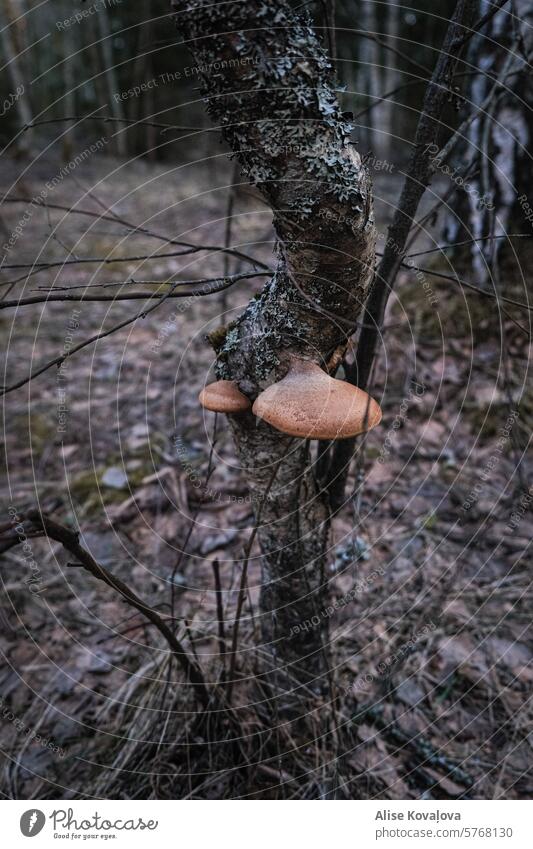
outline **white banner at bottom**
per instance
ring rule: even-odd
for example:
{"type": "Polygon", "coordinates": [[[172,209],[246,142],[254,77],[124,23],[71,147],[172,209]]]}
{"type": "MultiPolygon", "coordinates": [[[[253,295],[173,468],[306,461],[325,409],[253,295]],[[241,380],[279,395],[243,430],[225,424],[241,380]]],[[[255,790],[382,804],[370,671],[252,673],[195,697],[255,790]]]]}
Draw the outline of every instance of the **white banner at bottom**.
{"type": "Polygon", "coordinates": [[[208,849],[288,849],[292,846],[334,849],[366,849],[370,846],[403,848],[422,847],[501,847],[505,849],[530,849],[533,845],[533,803],[527,801],[409,802],[347,801],[125,801],[63,801],[1,801],[2,844],[8,848],[31,845],[38,849],[70,843],[98,846],[171,848],[190,846],[208,849]]]}

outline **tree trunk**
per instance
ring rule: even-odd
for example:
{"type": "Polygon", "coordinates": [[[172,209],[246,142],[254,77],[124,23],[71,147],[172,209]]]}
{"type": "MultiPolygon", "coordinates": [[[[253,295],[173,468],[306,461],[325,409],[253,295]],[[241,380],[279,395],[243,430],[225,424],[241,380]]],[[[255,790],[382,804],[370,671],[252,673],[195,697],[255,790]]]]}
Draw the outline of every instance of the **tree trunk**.
{"type": "MultiPolygon", "coordinates": [[[[494,261],[506,241],[503,236],[517,228],[517,232],[523,232],[523,211],[520,206],[520,196],[532,197],[533,179],[529,152],[533,130],[533,85],[530,66],[526,59],[533,49],[533,14],[529,0],[517,0],[514,13],[517,17],[512,19],[507,8],[497,12],[482,33],[477,33],[472,39],[467,58],[470,66],[483,72],[472,76],[463,110],[465,115],[476,109],[477,116],[469,125],[461,144],[457,145],[453,163],[453,178],[464,177],[464,188],[459,186],[448,204],[443,226],[445,243],[455,244],[467,241],[468,245],[454,251],[456,260],[464,259],[473,268],[476,281],[483,286],[490,280],[494,261]],[[495,80],[500,80],[501,85],[495,88],[495,80]],[[480,108],[489,99],[488,107],[480,108]]],[[[481,15],[487,14],[492,7],[488,0],[481,0],[481,15]]]]}
{"type": "MultiPolygon", "coordinates": [[[[141,153],[150,161],[156,162],[158,154],[158,130],[150,124],[151,119],[156,120],[155,97],[154,90],[151,86],[141,97],[133,98],[128,107],[129,118],[139,122],[135,130],[136,139],[135,150],[141,153]]],[[[153,62],[154,46],[156,35],[154,14],[152,8],[152,3],[148,2],[146,6],[146,18],[139,28],[136,55],[132,77],[136,84],[140,86],[155,77],[153,62]]],[[[129,138],[133,137],[130,132],[129,138]]]]}
{"type": "MultiPolygon", "coordinates": [[[[22,126],[30,124],[33,119],[28,90],[28,85],[24,78],[24,74],[16,41],[17,30],[18,10],[12,7],[12,3],[6,1],[4,5],[4,25],[0,29],[0,35],[12,89],[11,93],[14,98],[20,122],[22,126]]],[[[28,130],[18,138],[17,146],[20,153],[29,155],[33,137],[33,130],[28,130]]]]}
{"type": "MultiPolygon", "coordinates": [[[[58,33],[59,51],[63,58],[63,78],[64,94],[62,115],[76,116],[76,72],[78,63],[77,48],[77,34],[74,28],[66,27],[64,31],[58,33]]],[[[73,122],[70,126],[65,125],[62,136],[62,156],[64,163],[71,159],[75,140],[76,130],[73,122]]],[[[62,8],[65,19],[70,13],[68,4],[63,4],[62,8]]]]}
{"type": "MultiPolygon", "coordinates": [[[[380,95],[384,93],[380,85],[379,49],[376,41],[368,36],[377,36],[377,26],[374,0],[360,0],[360,27],[368,35],[363,35],[359,40],[360,44],[359,53],[359,71],[358,90],[360,95],[366,94],[368,98],[368,105],[374,106],[380,95]]],[[[380,106],[367,112],[365,118],[366,124],[364,137],[366,149],[381,149],[381,137],[377,130],[375,113],[383,107],[380,106]]]]}
{"type": "MultiPolygon", "coordinates": [[[[380,121],[379,126],[381,133],[379,150],[382,157],[386,159],[391,155],[396,141],[393,137],[394,117],[397,107],[394,96],[384,100],[377,109],[378,116],[380,121]]],[[[396,0],[390,0],[382,10],[385,18],[386,38],[386,43],[393,48],[397,47],[397,43],[400,32],[400,7],[396,0]]],[[[399,85],[400,77],[397,68],[397,56],[391,51],[385,51],[384,59],[383,86],[382,94],[386,94],[392,91],[399,85]]]]}
{"type": "MultiPolygon", "coordinates": [[[[225,139],[234,150],[244,170],[272,206],[279,245],[277,270],[262,292],[229,328],[217,346],[218,377],[237,380],[240,388],[251,400],[286,373],[290,356],[298,355],[327,367],[352,334],[372,276],[375,256],[375,237],[369,179],[358,155],[348,143],[350,127],[344,122],[333,90],[331,67],[311,28],[297,16],[285,0],[251,0],[246,5],[175,2],[176,22],[203,73],[203,86],[211,116],[222,126],[225,139]]],[[[293,679],[321,689],[327,664],[327,584],[324,567],[330,515],[326,498],[314,479],[307,442],[287,437],[250,414],[230,417],[237,448],[253,499],[262,558],[261,626],[267,676],[278,688],[293,679]]]]}
{"type": "Polygon", "coordinates": [[[125,118],[121,100],[115,99],[119,92],[119,87],[114,62],[112,44],[112,35],[108,15],[107,6],[105,5],[97,11],[97,17],[100,36],[100,45],[103,57],[105,76],[107,82],[109,103],[113,117],[117,119],[117,123],[115,127],[115,145],[118,156],[127,156],[126,124],[120,122],[125,118]]]}
{"type": "MultiPolygon", "coordinates": [[[[375,281],[365,307],[363,326],[359,336],[355,359],[346,369],[347,380],[363,389],[368,386],[387,301],[402,263],[408,239],[420,201],[432,177],[434,168],[430,151],[437,146],[442,134],[441,117],[453,83],[458,61],[471,29],[477,0],[457,0],[439,56],[424,95],[423,106],[415,133],[413,149],[396,209],[390,224],[383,254],[377,269],[375,281]]],[[[355,446],[355,437],[337,442],[323,463],[325,483],[333,510],[340,509],[344,502],[346,482],[355,446]]]]}

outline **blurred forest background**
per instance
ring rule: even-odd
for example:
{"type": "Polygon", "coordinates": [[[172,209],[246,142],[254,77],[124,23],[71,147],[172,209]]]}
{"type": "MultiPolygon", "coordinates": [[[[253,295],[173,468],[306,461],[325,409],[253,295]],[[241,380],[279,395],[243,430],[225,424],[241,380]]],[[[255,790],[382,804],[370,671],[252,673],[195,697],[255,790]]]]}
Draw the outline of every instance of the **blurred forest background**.
{"type": "MultiPolygon", "coordinates": [[[[384,410],[383,425],[366,437],[349,476],[350,496],[334,520],[328,568],[337,609],[331,620],[335,701],[313,713],[305,727],[275,724],[253,691],[259,554],[253,543],[252,509],[226,422],[200,410],[196,394],[213,376],[214,355],[205,335],[236,317],[262,285],[276,246],[269,209],[240,173],[206,112],[197,71],[163,0],[135,4],[122,0],[29,3],[24,0],[2,0],[0,105],[1,269],[5,478],[1,485],[2,513],[7,523],[36,505],[81,534],[80,541],[96,561],[127,583],[171,624],[213,682],[228,662],[245,547],[250,542],[247,596],[242,613],[234,704],[241,730],[238,744],[206,739],[192,721],[194,706],[160,634],[111,589],[75,567],[57,540],[32,539],[1,558],[0,789],[8,798],[522,798],[533,793],[531,590],[533,388],[530,377],[533,172],[531,165],[533,12],[529,3],[505,4],[469,42],[449,92],[431,183],[422,200],[386,316],[372,387],[384,410]],[[185,300],[165,299],[174,280],[189,281],[185,300]],[[457,127],[463,131],[441,165],[438,158],[457,127]],[[231,274],[234,285],[217,292],[231,274]]],[[[338,96],[354,128],[352,137],[372,174],[380,252],[403,184],[423,100],[455,3],[326,0],[304,5],[338,73],[338,96]]],[[[493,6],[480,2],[480,21],[493,6]]]]}

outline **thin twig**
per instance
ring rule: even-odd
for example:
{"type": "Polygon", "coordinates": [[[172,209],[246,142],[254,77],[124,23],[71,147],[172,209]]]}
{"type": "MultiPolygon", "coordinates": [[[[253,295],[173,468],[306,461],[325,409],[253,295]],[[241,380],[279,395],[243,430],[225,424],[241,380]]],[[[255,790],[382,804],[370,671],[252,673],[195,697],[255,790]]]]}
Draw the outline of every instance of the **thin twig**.
{"type": "MultiPolygon", "coordinates": [[[[32,371],[28,377],[23,378],[8,386],[0,390],[0,397],[25,385],[55,365],[60,366],[65,360],[90,344],[104,338],[133,323],[140,318],[144,318],[156,309],[170,297],[175,287],[174,287],[155,303],[131,317],[124,320],[115,325],[108,330],[95,335],[85,340],[69,350],[69,351],[49,361],[35,371],[32,371]]],[[[228,287],[233,285],[233,281],[224,285],[228,287]]],[[[221,286],[219,289],[212,291],[220,291],[221,286]]]]}
{"type": "Polygon", "coordinates": [[[110,123],[121,123],[133,126],[149,126],[160,129],[164,132],[171,130],[190,132],[212,132],[217,128],[203,127],[198,127],[178,125],[162,122],[157,122],[140,119],[131,119],[123,118],[107,115],[93,116],[95,115],[80,115],[76,116],[64,116],[51,119],[47,119],[32,121],[21,127],[21,131],[25,132],[36,127],[55,124],[75,121],[77,122],[86,121],[110,123]]]}
{"type": "Polygon", "coordinates": [[[222,601],[222,589],[220,577],[220,571],[219,562],[216,558],[212,564],[215,586],[215,593],[217,617],[218,640],[219,648],[219,653],[224,667],[225,669],[225,658],[226,650],[224,613],[222,601]]]}
{"type": "Polygon", "coordinates": [[[480,296],[492,298],[504,303],[521,308],[529,312],[533,312],[533,306],[495,293],[488,290],[481,289],[473,284],[460,278],[456,275],[451,275],[431,269],[409,264],[402,263],[400,267],[416,272],[420,272],[442,279],[456,283],[463,287],[473,291],[480,296]]]}
{"type": "Polygon", "coordinates": [[[208,707],[210,696],[201,669],[189,656],[179,640],[157,612],[140,598],[120,579],[109,572],[90,555],[79,543],[79,534],[56,522],[46,515],[37,510],[31,510],[12,521],[0,526],[0,538],[2,538],[2,551],[21,543],[26,536],[46,536],[62,544],[67,551],[74,556],[81,566],[95,577],[120,593],[125,600],[147,618],[160,632],[167,642],[172,653],[185,673],[189,682],[193,685],[195,693],[204,707],[208,707]],[[24,528],[24,536],[18,531],[20,522],[24,528]],[[24,527],[25,522],[29,523],[29,527],[24,527]]]}
{"type": "MultiPolygon", "coordinates": [[[[51,268],[94,263],[105,265],[111,264],[164,259],[187,255],[203,250],[203,247],[194,246],[181,251],[176,251],[161,253],[157,253],[143,254],[119,257],[78,257],[71,259],[67,259],[48,261],[4,264],[1,270],[14,269],[51,269],[51,268]]],[[[226,249],[222,248],[220,250],[224,251],[226,249]]]]}
{"type": "Polygon", "coordinates": [[[503,239],[520,238],[524,238],[533,239],[533,233],[510,233],[512,234],[490,235],[467,239],[459,242],[451,243],[434,248],[416,252],[404,255],[408,258],[412,258],[439,252],[450,249],[454,249],[468,245],[474,244],[480,242],[490,241],[503,239]]]}
{"type": "MultiPolygon", "coordinates": [[[[95,218],[104,221],[108,221],[122,225],[131,230],[132,234],[139,233],[171,245],[181,246],[191,248],[191,253],[203,251],[212,252],[228,253],[253,264],[260,268],[269,268],[266,264],[255,258],[239,250],[215,245],[196,245],[190,242],[168,236],[141,225],[137,225],[120,216],[115,213],[107,214],[98,213],[90,210],[80,209],[65,206],[60,204],[39,202],[39,206],[66,212],[70,214],[76,214],[95,218]]],[[[2,199],[2,203],[30,203],[32,198],[9,196],[2,199]]]]}
{"type": "MultiPolygon", "coordinates": [[[[178,285],[183,285],[183,281],[174,281],[170,282],[164,281],[154,282],[154,285],[170,285],[173,291],[160,293],[154,292],[139,292],[108,294],[69,294],[68,288],[63,294],[57,294],[51,289],[45,294],[10,300],[0,301],[0,309],[12,308],[42,303],[46,304],[54,302],[107,302],[141,300],[170,299],[205,297],[225,290],[240,280],[253,278],[257,276],[270,276],[270,272],[253,272],[245,274],[237,274],[227,278],[213,278],[209,282],[215,283],[219,281],[221,285],[215,286],[208,291],[195,290],[175,291],[178,285]]],[[[188,281],[193,283],[202,281],[188,281]]]]}

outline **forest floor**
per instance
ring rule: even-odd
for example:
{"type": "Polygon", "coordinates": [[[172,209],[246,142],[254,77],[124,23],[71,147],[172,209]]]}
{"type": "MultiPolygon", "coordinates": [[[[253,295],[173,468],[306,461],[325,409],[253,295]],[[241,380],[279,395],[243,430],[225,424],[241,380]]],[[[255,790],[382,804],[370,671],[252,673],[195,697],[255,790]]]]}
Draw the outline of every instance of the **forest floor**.
{"type": "MultiPolygon", "coordinates": [[[[1,793],[14,798],[187,798],[521,798],[533,794],[531,699],[533,677],[531,620],[532,458],[522,456],[533,427],[533,393],[528,372],[531,343],[515,321],[527,322],[521,311],[505,317],[494,300],[428,274],[433,302],[416,276],[405,271],[391,300],[372,392],[384,410],[382,425],[364,439],[350,481],[350,498],[333,523],[329,559],[330,593],[337,606],[330,619],[334,708],[327,698],[301,725],[269,725],[254,687],[254,634],[260,578],[259,552],[253,547],[240,637],[234,705],[243,736],[237,754],[220,756],[190,721],[191,702],[161,638],[111,590],[80,569],[67,567],[69,558],[58,543],[32,539],[33,573],[21,548],[2,557],[0,708],[1,793]]],[[[5,397],[4,442],[7,472],[1,491],[2,515],[37,505],[81,532],[81,542],[95,558],[162,613],[176,617],[181,638],[197,653],[208,680],[217,679],[221,666],[214,574],[219,569],[226,642],[231,638],[244,547],[252,530],[251,505],[226,423],[199,408],[197,393],[212,377],[213,354],[205,333],[234,318],[262,282],[241,280],[223,296],[167,301],[157,310],[72,356],[61,373],[55,366],[5,397]]],[[[2,280],[24,277],[9,297],[43,287],[111,285],[94,292],[147,291],[138,280],[201,279],[252,267],[215,251],[190,253],[98,215],[116,216],[192,244],[224,245],[230,168],[224,160],[179,167],[115,161],[102,155],[89,158],[61,180],[45,202],[95,212],[97,218],[35,206],[9,262],[58,262],[58,266],[4,271],[2,280]],[[61,264],[68,257],[106,258],[107,262],[61,264]],[[149,255],[148,260],[107,261],[149,255]]],[[[25,377],[33,369],[142,309],[143,302],[39,304],[2,312],[0,319],[7,350],[7,384],[25,377]]],[[[243,186],[235,195],[232,244],[270,265],[273,242],[270,214],[251,190],[243,186]]],[[[61,169],[61,162],[48,155],[25,171],[25,163],[4,161],[0,173],[3,194],[30,199],[61,169]]],[[[383,233],[399,183],[398,175],[376,173],[377,223],[383,233]]],[[[3,206],[4,230],[13,231],[28,204],[3,206]]],[[[441,254],[429,254],[426,268],[450,270],[441,254]]],[[[519,280],[510,278],[505,291],[523,301],[519,280]]],[[[435,246],[429,231],[417,244],[420,251],[435,246]]]]}

